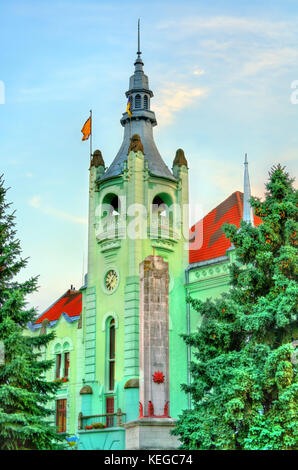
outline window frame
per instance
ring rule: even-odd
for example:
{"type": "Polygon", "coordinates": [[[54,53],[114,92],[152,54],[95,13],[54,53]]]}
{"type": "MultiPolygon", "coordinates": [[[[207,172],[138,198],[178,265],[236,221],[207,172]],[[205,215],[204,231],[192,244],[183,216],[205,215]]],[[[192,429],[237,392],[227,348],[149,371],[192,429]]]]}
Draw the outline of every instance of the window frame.
{"type": "Polygon", "coordinates": [[[116,325],[117,327],[116,321],[113,317],[109,317],[106,322],[106,376],[105,387],[106,393],[112,393],[115,388],[115,380],[116,358],[116,325]]]}
{"type": "Polygon", "coordinates": [[[62,358],[62,354],[61,352],[56,354],[55,374],[55,378],[58,379],[62,378],[61,377],[61,370],[62,358]]]}
{"type": "Polygon", "coordinates": [[[57,399],[56,402],[56,419],[57,433],[65,433],[67,428],[67,399],[63,398],[65,399],[57,399]],[[60,424],[60,417],[62,418],[62,422],[60,424]]]}
{"type": "MultiPolygon", "coordinates": [[[[106,396],[105,400],[106,412],[107,413],[114,413],[115,411],[115,400],[114,396],[106,396]]],[[[114,420],[115,416],[106,416],[106,426],[109,427],[114,427],[114,420]]]]}
{"type": "Polygon", "coordinates": [[[134,108],[137,109],[141,109],[142,107],[142,98],[140,94],[137,94],[135,97],[135,104],[134,108]]]}
{"type": "Polygon", "coordinates": [[[108,376],[109,384],[109,388],[108,386],[109,391],[113,391],[115,387],[115,340],[116,336],[115,327],[115,321],[113,317],[109,322],[109,338],[108,359],[108,366],[109,372],[108,376]]]}
{"type": "Polygon", "coordinates": [[[64,361],[63,359],[64,364],[64,368],[63,377],[65,378],[69,378],[70,360],[70,353],[71,352],[68,351],[64,352],[64,361]]]}

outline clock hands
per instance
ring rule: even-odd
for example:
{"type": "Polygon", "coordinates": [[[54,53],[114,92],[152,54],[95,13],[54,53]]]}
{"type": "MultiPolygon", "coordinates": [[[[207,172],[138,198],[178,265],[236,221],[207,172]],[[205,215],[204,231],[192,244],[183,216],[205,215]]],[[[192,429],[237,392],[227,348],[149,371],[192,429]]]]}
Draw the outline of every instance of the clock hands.
{"type": "Polygon", "coordinates": [[[105,283],[108,290],[111,291],[114,289],[117,283],[118,278],[117,273],[113,270],[112,270],[106,275],[106,279],[105,283]]]}

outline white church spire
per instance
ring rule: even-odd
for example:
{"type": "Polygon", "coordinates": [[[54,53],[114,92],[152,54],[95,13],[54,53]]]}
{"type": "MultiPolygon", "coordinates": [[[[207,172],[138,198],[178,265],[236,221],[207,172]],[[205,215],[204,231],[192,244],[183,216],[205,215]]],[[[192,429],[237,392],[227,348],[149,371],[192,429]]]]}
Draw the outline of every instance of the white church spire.
{"type": "Polygon", "coordinates": [[[248,167],[247,154],[245,154],[244,169],[244,185],[243,206],[243,219],[244,221],[249,223],[253,226],[254,225],[253,216],[253,211],[250,203],[251,193],[249,176],[248,167]]]}

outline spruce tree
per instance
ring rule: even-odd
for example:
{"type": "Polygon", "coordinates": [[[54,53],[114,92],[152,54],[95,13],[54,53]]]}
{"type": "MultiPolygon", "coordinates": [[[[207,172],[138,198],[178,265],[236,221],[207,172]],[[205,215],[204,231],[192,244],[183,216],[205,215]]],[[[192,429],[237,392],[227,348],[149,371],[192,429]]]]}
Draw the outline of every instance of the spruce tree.
{"type": "Polygon", "coordinates": [[[240,229],[233,225],[225,225],[224,231],[235,247],[236,261],[230,267],[231,286],[229,291],[215,300],[202,301],[187,299],[202,318],[202,325],[196,332],[184,338],[193,349],[195,359],[191,365],[192,382],[190,386],[183,385],[184,390],[191,393],[193,408],[183,412],[179,419],[174,433],[180,436],[184,449],[290,450],[298,448],[298,406],[297,359],[295,355],[293,343],[298,339],[297,312],[297,277],[298,273],[297,256],[297,215],[298,195],[293,186],[293,181],[279,164],[270,171],[264,201],[252,197],[251,204],[256,214],[260,216],[263,223],[256,228],[242,221],[240,229]]]}
{"type": "Polygon", "coordinates": [[[15,223],[15,214],[10,209],[10,204],[6,202],[6,190],[4,186],[3,175],[0,179],[0,340],[4,355],[0,364],[0,450],[37,449],[50,449],[59,448],[61,439],[54,426],[50,424],[49,418],[52,413],[48,408],[48,403],[53,397],[60,384],[48,382],[45,378],[45,373],[52,365],[52,361],[43,360],[41,351],[54,337],[53,333],[32,337],[24,335],[27,324],[36,318],[36,311],[27,305],[26,296],[37,290],[37,276],[24,282],[18,282],[15,277],[27,265],[27,260],[21,257],[20,241],[16,238],[15,223]]]}

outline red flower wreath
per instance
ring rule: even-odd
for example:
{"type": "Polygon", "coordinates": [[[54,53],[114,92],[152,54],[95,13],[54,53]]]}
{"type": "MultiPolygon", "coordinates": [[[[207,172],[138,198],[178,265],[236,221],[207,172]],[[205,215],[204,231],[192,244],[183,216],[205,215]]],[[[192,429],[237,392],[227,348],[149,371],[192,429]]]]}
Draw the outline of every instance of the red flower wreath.
{"type": "Polygon", "coordinates": [[[158,371],[153,374],[153,381],[158,384],[164,383],[164,380],[165,378],[163,373],[159,371],[158,371]]]}

